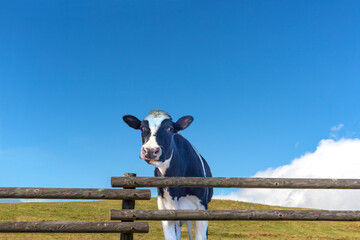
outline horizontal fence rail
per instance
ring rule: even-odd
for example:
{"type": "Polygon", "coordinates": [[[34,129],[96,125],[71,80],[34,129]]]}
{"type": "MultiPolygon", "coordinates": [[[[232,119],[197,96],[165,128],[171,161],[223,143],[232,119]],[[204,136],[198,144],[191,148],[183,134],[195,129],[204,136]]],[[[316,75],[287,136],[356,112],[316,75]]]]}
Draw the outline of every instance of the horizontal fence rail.
{"type": "Polygon", "coordinates": [[[277,220],[314,221],[360,221],[360,211],[340,211],[306,210],[111,210],[111,220],[263,220],[267,221],[272,220],[279,221],[277,220]]]}
{"type": "Polygon", "coordinates": [[[151,191],[147,189],[141,189],[137,190],[133,189],[104,189],[82,188],[22,188],[2,187],[0,190],[0,198],[25,198],[48,199],[112,199],[135,200],[147,200],[151,199],[151,191]]]}
{"type": "Polygon", "coordinates": [[[241,178],[219,177],[111,177],[111,183],[112,187],[205,187],[228,188],[271,188],[294,189],[360,189],[360,179],[316,179],[294,178],[241,178]]]}
{"type": "Polygon", "coordinates": [[[0,232],[15,233],[22,233],[26,232],[31,233],[39,232],[44,233],[149,233],[149,228],[148,223],[142,222],[135,223],[119,222],[22,222],[0,221],[0,232]]]}

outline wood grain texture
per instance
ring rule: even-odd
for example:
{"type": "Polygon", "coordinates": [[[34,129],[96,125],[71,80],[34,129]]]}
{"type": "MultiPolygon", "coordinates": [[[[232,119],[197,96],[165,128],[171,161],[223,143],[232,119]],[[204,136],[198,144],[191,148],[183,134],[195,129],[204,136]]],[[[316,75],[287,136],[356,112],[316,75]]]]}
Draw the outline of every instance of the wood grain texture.
{"type": "Polygon", "coordinates": [[[147,233],[149,229],[148,223],[141,222],[135,223],[109,222],[20,222],[4,221],[0,221],[0,232],[8,232],[16,233],[24,232],[33,233],[37,232],[48,233],[124,233],[147,233]]]}
{"type": "Polygon", "coordinates": [[[112,199],[135,200],[148,200],[151,198],[151,194],[150,190],[146,189],[139,190],[127,189],[111,189],[73,188],[20,188],[2,187],[0,190],[0,198],[26,198],[49,199],[112,199]]]}
{"type": "Polygon", "coordinates": [[[280,220],[313,221],[360,221],[360,211],[329,211],[307,210],[111,210],[111,219],[114,220],[185,220],[263,220],[267,221],[272,220],[280,220]]]}
{"type": "Polygon", "coordinates": [[[111,183],[112,187],[206,187],[229,188],[271,188],[294,189],[360,189],[360,179],[315,179],[293,178],[240,178],[218,177],[140,177],[111,177],[111,183]]]}
{"type": "MultiPolygon", "coordinates": [[[[135,200],[123,200],[122,205],[122,209],[134,209],[135,207],[135,200]]],[[[133,240],[133,234],[131,233],[121,233],[120,240],[133,240]]],[[[136,174],[134,173],[125,173],[124,176],[125,178],[132,177],[136,177],[136,174]]],[[[133,222],[133,220],[129,219],[128,220],[124,220],[121,222],[133,222]]],[[[135,189],[135,187],[124,187],[124,189],[135,189]]]]}

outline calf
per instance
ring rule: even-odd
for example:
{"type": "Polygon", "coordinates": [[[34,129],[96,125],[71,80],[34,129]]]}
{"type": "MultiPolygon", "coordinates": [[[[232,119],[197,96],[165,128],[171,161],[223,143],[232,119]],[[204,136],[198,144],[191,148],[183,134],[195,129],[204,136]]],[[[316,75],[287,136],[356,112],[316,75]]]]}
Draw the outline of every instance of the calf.
{"type": "MultiPolygon", "coordinates": [[[[171,116],[164,111],[157,110],[150,112],[148,116],[142,121],[135,117],[130,115],[126,115],[122,118],[130,127],[141,130],[142,140],[143,144],[141,148],[140,158],[144,159],[147,163],[155,166],[155,177],[212,177],[209,166],[205,160],[198,152],[191,143],[180,134],[178,132],[187,128],[193,122],[193,117],[189,116],[181,117],[178,121],[173,122],[171,116]]],[[[181,209],[202,210],[207,209],[213,194],[213,188],[186,188],[160,187],[158,190],[158,209],[181,209]]],[[[181,240],[181,225],[186,222],[189,234],[189,239],[192,239],[192,221],[183,222],[169,221],[162,221],[164,235],[166,240],[181,240]]],[[[207,240],[207,235],[208,221],[195,221],[195,240],[207,240]]]]}

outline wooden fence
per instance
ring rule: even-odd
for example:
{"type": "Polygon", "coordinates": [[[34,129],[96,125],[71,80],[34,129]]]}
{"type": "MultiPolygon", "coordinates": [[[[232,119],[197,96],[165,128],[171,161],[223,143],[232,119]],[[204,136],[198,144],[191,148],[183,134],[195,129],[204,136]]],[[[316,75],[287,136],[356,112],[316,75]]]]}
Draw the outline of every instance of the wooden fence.
{"type": "MultiPolygon", "coordinates": [[[[133,239],[133,233],[146,233],[150,230],[147,222],[139,222],[135,223],[131,220],[125,220],[121,222],[94,222],[90,221],[86,222],[66,222],[44,221],[34,221],[30,222],[20,221],[0,221],[0,232],[25,233],[25,232],[30,233],[40,232],[45,233],[121,233],[121,240],[128,240],[133,239]]],[[[135,200],[151,200],[151,191],[147,189],[105,189],[83,188],[20,188],[2,187],[0,190],[0,198],[4,198],[37,199],[114,199],[123,200],[123,209],[133,208],[135,205],[135,200]]],[[[137,176],[133,174],[125,174],[125,176],[137,176]]]]}
{"type": "Polygon", "coordinates": [[[311,221],[360,221],[360,211],[334,211],[312,210],[145,210],[134,210],[136,200],[148,200],[152,197],[149,189],[134,189],[138,187],[208,187],[231,188],[268,188],[291,189],[360,189],[360,179],[317,179],[283,178],[221,178],[215,177],[211,178],[191,177],[136,177],[136,174],[127,173],[122,177],[112,177],[111,182],[112,187],[121,187],[125,189],[99,189],[67,188],[0,188],[0,198],[31,198],[54,199],[123,199],[122,210],[111,210],[110,216],[111,220],[122,220],[122,222],[11,222],[0,222],[0,232],[47,232],[70,233],[121,233],[121,240],[133,240],[133,233],[146,233],[150,230],[147,222],[132,222],[136,220],[215,220],[219,221],[230,220],[256,220],[269,221],[278,220],[311,221]]]}
{"type": "MultiPolygon", "coordinates": [[[[147,221],[152,220],[214,220],[218,221],[235,220],[242,220],[279,221],[283,220],[290,221],[360,221],[360,211],[335,211],[313,210],[137,210],[131,209],[116,210],[112,209],[111,214],[111,220],[143,220],[147,221]]],[[[293,178],[239,178],[217,177],[208,178],[198,177],[129,177],[112,177],[111,182],[112,187],[136,188],[137,187],[195,187],[234,188],[266,188],[289,189],[360,189],[360,179],[315,179],[293,178]]]]}

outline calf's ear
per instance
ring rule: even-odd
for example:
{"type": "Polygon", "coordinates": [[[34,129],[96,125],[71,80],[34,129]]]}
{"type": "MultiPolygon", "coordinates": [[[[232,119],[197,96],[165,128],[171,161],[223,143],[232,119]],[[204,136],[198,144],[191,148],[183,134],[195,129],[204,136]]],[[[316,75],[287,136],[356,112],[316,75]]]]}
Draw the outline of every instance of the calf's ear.
{"type": "Polygon", "coordinates": [[[140,129],[141,121],[137,118],[135,116],[129,115],[124,115],[123,118],[124,122],[128,124],[127,125],[131,127],[132,128],[136,129],[140,129]]]}
{"type": "Polygon", "coordinates": [[[194,118],[191,116],[186,116],[182,117],[178,120],[177,121],[174,125],[174,129],[176,133],[177,132],[185,129],[193,122],[194,118]]]}

